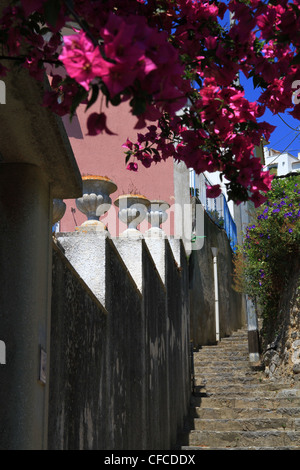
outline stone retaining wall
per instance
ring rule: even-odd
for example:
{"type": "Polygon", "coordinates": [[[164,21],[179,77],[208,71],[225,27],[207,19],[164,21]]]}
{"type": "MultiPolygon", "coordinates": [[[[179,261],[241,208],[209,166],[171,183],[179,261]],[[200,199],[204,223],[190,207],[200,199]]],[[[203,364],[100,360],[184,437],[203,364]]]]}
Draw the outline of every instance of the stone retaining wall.
{"type": "Polygon", "coordinates": [[[219,313],[220,323],[220,338],[230,335],[234,331],[238,329],[246,324],[246,308],[244,296],[236,292],[233,288],[233,254],[225,231],[219,228],[210,218],[205,212],[204,215],[204,243],[202,248],[191,252],[189,263],[190,267],[190,301],[191,323],[191,338],[195,347],[203,345],[214,344],[216,340],[215,307],[214,281],[212,247],[218,248],[217,262],[218,278],[219,313]]]}
{"type": "Polygon", "coordinates": [[[159,267],[155,263],[144,238],[129,242],[123,259],[117,247],[120,240],[113,240],[100,233],[62,233],[58,238],[58,246],[54,245],[53,264],[52,323],[50,367],[49,449],[107,449],[111,450],[142,449],[172,449],[187,412],[190,398],[189,317],[187,260],[181,240],[173,240],[172,247],[167,239],[157,240],[163,255],[159,267]],[[135,262],[126,265],[126,256],[130,256],[135,262]],[[134,280],[138,272],[139,280],[134,280]]]}

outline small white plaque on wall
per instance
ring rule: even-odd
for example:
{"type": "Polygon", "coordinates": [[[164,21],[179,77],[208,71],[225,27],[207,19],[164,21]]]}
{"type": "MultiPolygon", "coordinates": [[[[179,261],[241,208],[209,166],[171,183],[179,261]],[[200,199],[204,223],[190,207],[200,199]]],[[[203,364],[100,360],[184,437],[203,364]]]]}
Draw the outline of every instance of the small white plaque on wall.
{"type": "Polygon", "coordinates": [[[0,340],[0,364],[6,364],[6,346],[4,342],[5,341],[0,340]]]}
{"type": "Polygon", "coordinates": [[[44,384],[46,383],[46,375],[47,359],[47,355],[46,351],[42,348],[40,348],[40,366],[39,377],[39,381],[44,384]]]}

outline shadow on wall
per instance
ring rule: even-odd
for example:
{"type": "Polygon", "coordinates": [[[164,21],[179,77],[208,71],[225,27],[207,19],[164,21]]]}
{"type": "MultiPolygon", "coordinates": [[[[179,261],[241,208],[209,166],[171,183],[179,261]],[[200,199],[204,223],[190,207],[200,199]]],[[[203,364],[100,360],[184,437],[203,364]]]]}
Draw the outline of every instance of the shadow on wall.
{"type": "Polygon", "coordinates": [[[178,246],[179,257],[175,259],[169,241],[157,240],[160,246],[164,244],[164,282],[144,240],[138,239],[127,245],[127,254],[131,250],[131,257],[140,267],[142,281],[139,288],[130,272],[135,266],[126,265],[112,238],[100,237],[95,233],[71,233],[59,238],[65,254],[58,247],[54,246],[51,341],[49,424],[49,450],[102,449],[116,450],[144,449],[159,450],[172,448],[187,412],[190,399],[191,388],[190,384],[188,274],[186,255],[180,240],[178,246]],[[102,255],[100,260],[92,257],[94,264],[87,262],[89,252],[95,253],[95,246],[102,255]],[[78,260],[76,270],[70,259],[78,260]],[[88,283],[96,288],[92,290],[88,287],[88,283]],[[89,276],[91,270],[94,277],[89,276]],[[83,262],[78,261],[83,256],[83,262]]]}
{"type": "Polygon", "coordinates": [[[244,296],[233,289],[233,253],[225,231],[217,226],[205,212],[204,215],[204,244],[201,250],[196,251],[192,251],[189,264],[190,286],[190,305],[191,325],[190,332],[194,347],[198,348],[202,345],[216,344],[215,305],[214,282],[213,257],[211,247],[218,247],[217,263],[218,271],[218,288],[219,308],[220,330],[220,338],[230,335],[232,332],[246,324],[246,313],[244,296]]]}

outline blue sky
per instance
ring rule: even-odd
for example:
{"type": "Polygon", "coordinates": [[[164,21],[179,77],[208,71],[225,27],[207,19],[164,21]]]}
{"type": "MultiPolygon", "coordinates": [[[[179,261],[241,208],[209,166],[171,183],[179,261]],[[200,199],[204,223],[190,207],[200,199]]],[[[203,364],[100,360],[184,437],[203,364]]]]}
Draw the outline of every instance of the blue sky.
{"type": "MultiPolygon", "coordinates": [[[[270,138],[270,144],[266,146],[280,151],[286,151],[297,157],[300,152],[300,131],[297,131],[298,127],[300,130],[300,121],[295,119],[286,112],[286,113],[278,115],[273,115],[268,109],[260,120],[268,122],[276,127],[270,138]]],[[[242,73],[240,76],[240,81],[245,90],[245,97],[250,101],[256,101],[262,92],[259,88],[254,90],[251,78],[248,81],[242,73]]],[[[219,21],[225,28],[229,28],[229,13],[227,12],[224,17],[223,21],[219,21]]],[[[229,1],[225,0],[225,4],[229,1]]]]}
{"type": "MultiPolygon", "coordinates": [[[[286,151],[297,157],[300,152],[300,121],[295,119],[286,112],[279,115],[273,115],[268,109],[260,120],[268,122],[276,127],[270,138],[270,144],[266,146],[280,151],[286,151]]],[[[241,73],[240,81],[245,90],[245,97],[250,101],[256,101],[262,91],[258,89],[253,90],[252,80],[247,80],[241,73]]]]}

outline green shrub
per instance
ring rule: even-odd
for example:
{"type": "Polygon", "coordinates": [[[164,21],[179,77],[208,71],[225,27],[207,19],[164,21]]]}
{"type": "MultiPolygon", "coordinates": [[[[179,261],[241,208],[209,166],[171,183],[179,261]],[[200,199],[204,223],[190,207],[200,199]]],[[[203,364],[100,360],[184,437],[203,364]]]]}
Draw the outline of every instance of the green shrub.
{"type": "Polygon", "coordinates": [[[275,328],[278,321],[279,311],[279,301],[283,291],[288,286],[289,276],[295,260],[299,258],[300,234],[300,175],[297,174],[289,177],[273,179],[272,188],[268,195],[268,199],[265,204],[258,209],[253,224],[247,227],[243,246],[239,248],[235,263],[235,284],[252,298],[256,298],[263,319],[264,331],[270,330],[270,326],[275,328]]]}

